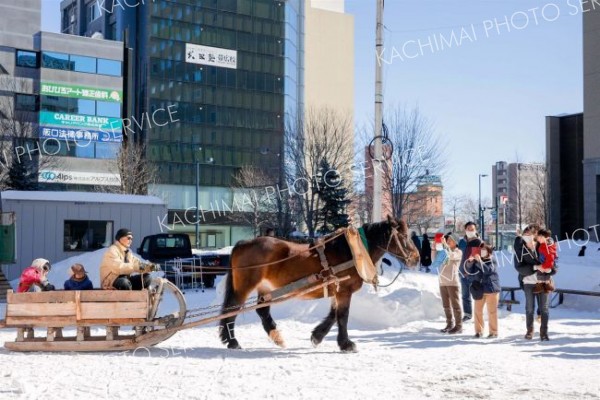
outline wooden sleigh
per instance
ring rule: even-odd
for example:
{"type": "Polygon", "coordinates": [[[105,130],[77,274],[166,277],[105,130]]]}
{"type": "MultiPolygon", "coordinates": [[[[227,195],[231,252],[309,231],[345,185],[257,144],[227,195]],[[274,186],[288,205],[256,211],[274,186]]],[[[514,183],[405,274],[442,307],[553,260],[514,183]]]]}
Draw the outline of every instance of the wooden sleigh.
{"type": "Polygon", "coordinates": [[[4,343],[6,348],[13,351],[123,351],[152,346],[171,337],[176,332],[169,328],[181,325],[185,319],[186,311],[185,299],[177,287],[168,281],[161,279],[151,294],[147,289],[139,291],[96,290],[82,291],[62,291],[14,293],[10,290],[7,294],[6,320],[0,322],[0,327],[17,329],[16,341],[4,343]],[[169,292],[174,296],[178,304],[179,311],[160,317],[156,316],[159,304],[163,295],[169,292]],[[99,335],[92,335],[92,328],[104,327],[104,332],[99,335]],[[74,328],[74,334],[67,336],[64,328],[74,328]],[[36,331],[46,330],[46,336],[36,336],[36,331]],[[131,327],[131,333],[119,332],[126,327],[131,327]]]}

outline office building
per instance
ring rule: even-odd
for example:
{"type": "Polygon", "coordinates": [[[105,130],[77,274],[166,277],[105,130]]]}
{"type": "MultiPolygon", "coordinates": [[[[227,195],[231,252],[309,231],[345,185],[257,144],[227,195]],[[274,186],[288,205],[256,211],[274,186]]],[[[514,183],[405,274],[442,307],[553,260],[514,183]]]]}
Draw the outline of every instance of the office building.
{"type": "Polygon", "coordinates": [[[36,188],[50,190],[97,190],[97,186],[118,186],[120,182],[115,160],[122,140],[121,115],[123,96],[122,85],[123,45],[118,42],[72,36],[40,31],[41,1],[29,0],[17,3],[3,0],[0,4],[0,13],[13,23],[6,25],[0,37],[0,73],[3,78],[0,96],[0,116],[3,120],[2,149],[13,155],[23,153],[21,149],[25,147],[25,153],[13,158],[28,165],[30,175],[38,178],[36,188]]]}
{"type": "Polygon", "coordinates": [[[547,177],[548,225],[552,232],[561,239],[566,239],[574,234],[581,239],[585,232],[578,232],[583,226],[584,207],[583,188],[584,166],[583,162],[584,154],[584,116],[581,112],[577,114],[546,117],[546,151],[547,177]]]}
{"type": "Polygon", "coordinates": [[[596,241],[600,240],[593,229],[597,230],[600,223],[600,7],[589,7],[583,15],[583,52],[584,80],[583,149],[583,223],[581,228],[592,229],[591,239],[596,241]]]}
{"type": "Polygon", "coordinates": [[[178,0],[154,2],[141,2],[135,7],[106,7],[104,2],[93,0],[66,0],[61,3],[63,25],[62,31],[84,36],[96,36],[125,41],[134,56],[130,66],[132,87],[132,114],[137,120],[156,110],[173,106],[175,120],[164,126],[140,126],[132,128],[147,144],[147,156],[158,168],[159,176],[151,191],[167,201],[169,212],[168,224],[174,230],[189,233],[194,243],[194,221],[190,225],[189,210],[195,207],[196,175],[199,170],[200,237],[200,246],[225,246],[249,235],[249,228],[236,225],[226,207],[234,204],[233,178],[243,166],[256,166],[273,179],[273,185],[279,184],[283,158],[285,121],[301,120],[304,107],[304,1],[232,0],[193,2],[178,0]]]}

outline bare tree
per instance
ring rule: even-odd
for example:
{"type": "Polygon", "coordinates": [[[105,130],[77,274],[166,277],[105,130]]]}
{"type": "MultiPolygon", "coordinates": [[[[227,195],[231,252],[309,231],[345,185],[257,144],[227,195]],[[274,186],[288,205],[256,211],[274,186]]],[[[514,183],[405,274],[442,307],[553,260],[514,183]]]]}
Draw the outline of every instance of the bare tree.
{"type": "Polygon", "coordinates": [[[452,216],[453,222],[453,229],[455,232],[461,230],[457,224],[460,220],[461,214],[464,204],[466,200],[466,196],[462,195],[456,195],[449,197],[447,201],[448,209],[452,216]]]}
{"type": "Polygon", "coordinates": [[[243,166],[234,178],[234,183],[232,187],[234,193],[234,197],[232,207],[233,212],[230,215],[231,220],[249,226],[253,229],[254,236],[258,236],[262,228],[269,227],[274,228],[277,223],[277,213],[278,209],[277,194],[275,189],[276,185],[272,178],[263,171],[253,166],[243,166]]]}
{"type": "Polygon", "coordinates": [[[287,174],[287,186],[291,196],[297,200],[296,204],[302,221],[306,226],[309,236],[313,237],[321,221],[321,200],[319,196],[319,190],[322,180],[319,176],[319,170],[323,160],[327,160],[332,168],[340,172],[342,177],[342,185],[351,189],[350,168],[354,158],[352,134],[352,121],[350,116],[328,108],[307,110],[303,119],[299,121],[286,121],[285,153],[291,164],[287,174]]]}
{"type": "Polygon", "coordinates": [[[104,192],[124,194],[143,195],[148,195],[148,186],[156,182],[157,171],[157,167],[149,161],[146,156],[146,144],[132,140],[126,140],[128,139],[125,135],[122,144],[116,159],[116,164],[112,172],[120,177],[120,186],[97,186],[94,190],[104,192]]]}
{"type": "Polygon", "coordinates": [[[531,165],[531,170],[529,174],[528,184],[529,192],[529,198],[527,210],[527,221],[530,223],[536,223],[542,226],[548,226],[548,204],[546,188],[546,181],[547,169],[545,164],[540,163],[531,165]]]}
{"type": "Polygon", "coordinates": [[[44,157],[40,153],[40,149],[37,131],[36,105],[34,101],[28,104],[17,105],[15,100],[17,96],[25,96],[32,91],[32,83],[27,80],[4,75],[0,80],[0,187],[21,190],[35,190],[38,186],[38,168],[44,157]]]}
{"type": "Polygon", "coordinates": [[[466,196],[462,205],[461,212],[463,216],[470,221],[477,221],[477,224],[479,224],[478,217],[479,219],[478,206],[478,200],[471,196],[466,196]]]}
{"type": "MultiPolygon", "coordinates": [[[[407,203],[415,198],[415,191],[418,184],[431,173],[440,175],[446,164],[444,147],[440,139],[436,134],[430,121],[420,113],[418,107],[411,110],[404,107],[398,107],[386,113],[385,118],[388,129],[388,136],[393,146],[393,150],[390,160],[375,167],[381,167],[384,171],[383,190],[388,192],[390,197],[393,216],[397,218],[403,218],[407,207],[407,203]]],[[[412,212],[418,212],[418,207],[411,207],[412,212]]]]}

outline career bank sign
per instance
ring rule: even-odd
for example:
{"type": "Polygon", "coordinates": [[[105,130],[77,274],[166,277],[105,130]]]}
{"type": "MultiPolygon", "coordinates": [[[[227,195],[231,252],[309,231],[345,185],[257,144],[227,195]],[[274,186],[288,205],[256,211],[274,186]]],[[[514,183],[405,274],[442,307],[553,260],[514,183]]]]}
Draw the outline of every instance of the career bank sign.
{"type": "Polygon", "coordinates": [[[237,69],[237,51],[233,50],[198,45],[187,43],[185,50],[186,54],[185,59],[187,63],[191,63],[211,66],[228,68],[233,69],[237,69]]]}

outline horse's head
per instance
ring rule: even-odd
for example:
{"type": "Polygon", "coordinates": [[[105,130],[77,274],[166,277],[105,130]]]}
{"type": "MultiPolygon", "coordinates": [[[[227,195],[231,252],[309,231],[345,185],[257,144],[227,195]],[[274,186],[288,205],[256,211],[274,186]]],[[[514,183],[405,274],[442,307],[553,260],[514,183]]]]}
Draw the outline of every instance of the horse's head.
{"type": "Polygon", "coordinates": [[[418,250],[413,242],[409,237],[407,224],[403,221],[388,216],[387,220],[379,223],[365,224],[364,228],[370,247],[374,247],[372,254],[372,259],[374,255],[374,262],[382,256],[385,251],[399,259],[408,266],[412,267],[416,265],[419,259],[419,254],[418,250]]]}

